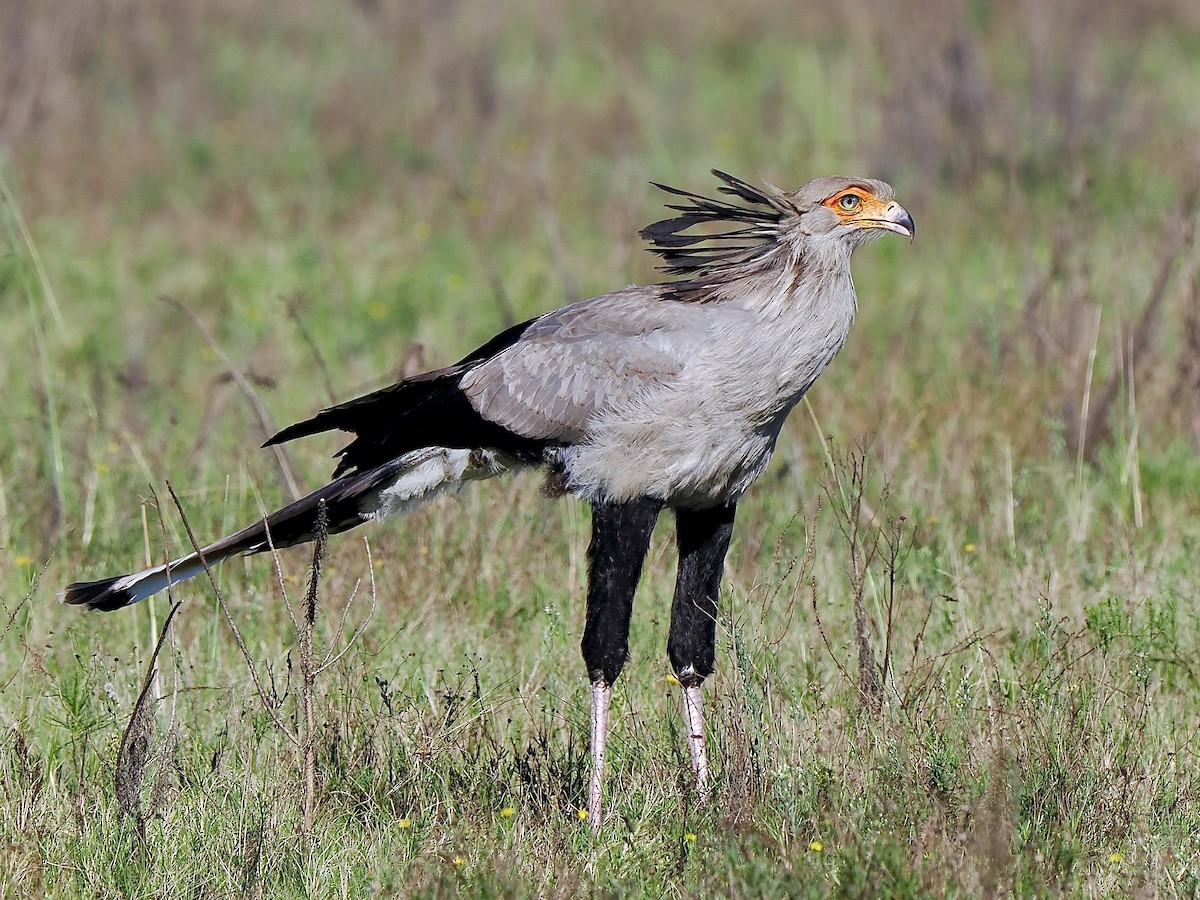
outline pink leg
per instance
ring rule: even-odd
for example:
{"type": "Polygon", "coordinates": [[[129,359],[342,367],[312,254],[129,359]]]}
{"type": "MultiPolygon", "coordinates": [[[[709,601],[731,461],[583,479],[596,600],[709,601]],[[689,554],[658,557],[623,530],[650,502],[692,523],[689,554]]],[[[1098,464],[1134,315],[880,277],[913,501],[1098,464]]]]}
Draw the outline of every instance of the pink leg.
{"type": "Polygon", "coordinates": [[[696,793],[701,804],[707,803],[709,798],[708,783],[708,766],[705,743],[703,711],[700,685],[683,687],[683,712],[688,744],[695,780],[696,793]]]}
{"type": "Polygon", "coordinates": [[[591,746],[592,764],[589,785],[588,821],[594,831],[598,831],[603,818],[602,803],[602,783],[610,704],[612,687],[601,680],[592,684],[591,715],[591,746]]]}

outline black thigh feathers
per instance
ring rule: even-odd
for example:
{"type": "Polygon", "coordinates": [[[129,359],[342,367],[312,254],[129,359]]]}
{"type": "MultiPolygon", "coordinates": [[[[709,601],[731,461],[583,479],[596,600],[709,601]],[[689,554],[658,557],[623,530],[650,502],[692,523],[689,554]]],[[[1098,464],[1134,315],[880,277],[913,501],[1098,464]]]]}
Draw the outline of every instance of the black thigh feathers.
{"type": "Polygon", "coordinates": [[[661,500],[639,499],[622,503],[596,502],[592,510],[592,534],[588,550],[589,577],[585,628],[581,648],[591,682],[615,683],[628,656],[628,642],[633,600],[652,533],[662,505],[661,500]]]}
{"type": "MultiPolygon", "coordinates": [[[[593,682],[614,683],[626,662],[633,600],[655,523],[662,508],[661,500],[640,499],[622,503],[597,502],[592,509],[592,535],[588,550],[589,578],[585,629],[581,647],[588,674],[593,682]]],[[[684,686],[700,685],[714,670],[717,605],[726,555],[732,535],[736,508],[735,504],[700,510],[677,509],[676,518],[679,564],[671,616],[668,651],[675,673],[684,686]]]]}
{"type": "Polygon", "coordinates": [[[703,510],[677,510],[678,573],[672,609],[668,653],[677,676],[684,686],[698,685],[714,671],[717,605],[726,554],[732,537],[736,507],[732,504],[703,510]]]}

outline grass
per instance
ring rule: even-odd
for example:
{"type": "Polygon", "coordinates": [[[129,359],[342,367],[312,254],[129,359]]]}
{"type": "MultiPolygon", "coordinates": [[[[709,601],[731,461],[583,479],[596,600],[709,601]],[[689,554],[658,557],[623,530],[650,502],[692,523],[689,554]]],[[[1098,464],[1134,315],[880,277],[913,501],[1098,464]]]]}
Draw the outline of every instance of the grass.
{"type": "MultiPolygon", "coordinates": [[[[732,19],[724,5],[595,7],[526,2],[512,9],[317,2],[303,10],[225,0],[207,4],[103,4],[70,13],[18,2],[0,10],[0,29],[37,51],[0,57],[4,197],[0,207],[0,719],[0,893],[12,896],[711,895],[756,896],[1194,896],[1200,889],[1197,677],[1199,502],[1195,205],[1200,24],[1190,3],[1039,5],[973,3],[909,15],[856,2],[795,17],[791,3],[756,3],[732,19]],[[116,573],[186,548],[188,537],[164,487],[169,478],[201,540],[230,531],[286,498],[288,490],[229,359],[278,426],[396,377],[403,365],[455,360],[508,322],[655,275],[635,231],[660,213],[649,179],[704,189],[710,166],[792,187],[820,172],[858,170],[890,178],[919,225],[916,242],[880,241],[854,261],[862,310],[849,344],[788,424],[772,469],[742,503],[722,601],[718,672],[707,687],[716,802],[698,808],[689,793],[678,696],[664,651],[674,560],[668,526],[657,534],[636,606],[631,660],[615,692],[606,828],[595,838],[576,815],[586,796],[587,695],[580,658],[587,508],[543,496],[533,477],[472,486],[394,524],[329,543],[313,649],[350,648],[314,680],[312,742],[307,746],[301,652],[282,591],[300,608],[311,559],[301,551],[225,565],[216,579],[263,687],[260,694],[210,585],[185,585],[139,718],[138,695],[170,604],[164,597],[116,615],[83,615],[54,601],[68,579],[116,573]],[[860,657],[880,670],[879,712],[861,690],[860,657]],[[304,749],[312,748],[316,792],[306,820],[304,749]]],[[[337,439],[315,438],[287,451],[302,486],[321,482],[337,439]]]]}

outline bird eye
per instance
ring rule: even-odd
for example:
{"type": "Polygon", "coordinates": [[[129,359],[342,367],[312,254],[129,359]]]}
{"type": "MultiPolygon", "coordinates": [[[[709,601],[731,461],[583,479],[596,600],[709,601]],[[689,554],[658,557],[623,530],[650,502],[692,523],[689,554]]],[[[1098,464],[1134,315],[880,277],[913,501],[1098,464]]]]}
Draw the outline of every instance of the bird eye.
{"type": "Polygon", "coordinates": [[[852,211],[858,208],[861,203],[861,198],[854,194],[845,194],[837,201],[840,208],[846,211],[852,211]]]}

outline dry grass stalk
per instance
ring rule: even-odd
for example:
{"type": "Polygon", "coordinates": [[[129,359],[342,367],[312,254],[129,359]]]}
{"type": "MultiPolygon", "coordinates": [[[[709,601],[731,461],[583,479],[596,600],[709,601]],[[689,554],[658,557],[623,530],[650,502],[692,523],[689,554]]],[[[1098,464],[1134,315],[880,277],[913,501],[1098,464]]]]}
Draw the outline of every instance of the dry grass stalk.
{"type": "Polygon", "coordinates": [[[295,325],[297,333],[310,353],[317,371],[320,375],[322,384],[327,401],[331,405],[337,402],[337,393],[326,361],[311,331],[306,324],[300,306],[304,295],[297,293],[290,296],[281,296],[280,299],[289,317],[295,325]]]}
{"type": "MultiPolygon", "coordinates": [[[[293,626],[300,660],[301,683],[298,701],[301,709],[302,731],[289,727],[279,715],[281,697],[274,688],[268,694],[255,662],[250,654],[207,562],[201,558],[223,616],[233,635],[248,669],[262,705],[275,725],[299,753],[303,790],[303,834],[311,835],[316,803],[316,685],[320,676],[339,661],[360,638],[375,612],[377,599],[369,544],[365,542],[370,584],[370,607],[362,622],[340,648],[334,643],[319,659],[314,635],[319,599],[320,572],[328,535],[328,522],[325,504],[318,504],[314,551],[302,614],[298,619],[285,591],[278,559],[268,533],[268,540],[274,559],[284,605],[293,626]]],[[[200,548],[182,505],[172,486],[167,485],[194,550],[199,553],[200,548]]],[[[357,582],[343,606],[338,629],[344,630],[350,608],[357,596],[359,586],[357,582]]]]}
{"type": "MultiPolygon", "coordinates": [[[[835,463],[830,455],[834,484],[826,483],[825,492],[839,513],[837,524],[844,538],[847,557],[846,572],[850,580],[854,620],[854,635],[857,652],[857,677],[853,677],[837,656],[821,619],[815,580],[809,579],[815,623],[823,643],[841,673],[856,689],[863,706],[875,717],[882,711],[884,693],[890,686],[894,695],[901,696],[901,691],[893,683],[896,630],[901,610],[898,593],[900,570],[915,537],[904,516],[885,516],[891,486],[885,482],[880,492],[878,513],[866,501],[868,474],[867,449],[860,447],[835,463]],[[872,644],[872,625],[864,604],[868,587],[878,596],[882,649],[878,659],[872,644]]],[[[918,668],[918,655],[932,608],[932,601],[926,609],[925,618],[914,640],[910,673],[918,668]]],[[[900,700],[904,708],[909,691],[900,700]]]]}
{"type": "MultiPolygon", "coordinates": [[[[880,666],[871,647],[868,619],[864,603],[864,595],[881,545],[881,531],[873,522],[875,515],[865,500],[867,477],[867,449],[861,446],[840,461],[842,470],[848,474],[848,483],[838,479],[839,492],[835,495],[832,485],[826,482],[825,489],[831,503],[839,513],[837,524],[846,542],[847,572],[850,579],[858,660],[858,691],[865,708],[873,715],[878,715],[882,705],[883,685],[880,666]]],[[[886,502],[888,489],[885,485],[880,502],[886,502]]]]}
{"type": "Polygon", "coordinates": [[[777,626],[777,634],[773,637],[768,633],[765,640],[765,646],[771,648],[780,646],[791,628],[797,605],[797,596],[802,586],[809,585],[817,547],[816,529],[822,506],[819,496],[811,515],[805,515],[803,508],[794,515],[781,532],[772,553],[772,561],[777,564],[783,559],[785,542],[791,534],[795,522],[800,518],[803,528],[803,550],[798,554],[790,553],[784,570],[763,584],[756,584],[753,593],[760,595],[764,621],[777,626]],[[786,607],[781,613],[774,608],[785,588],[788,584],[793,585],[788,592],[786,607]]]}
{"type": "Polygon", "coordinates": [[[265,817],[265,812],[261,807],[258,811],[258,822],[244,830],[240,854],[242,867],[241,896],[249,898],[261,898],[263,894],[263,881],[261,876],[265,817]]]}
{"type": "Polygon", "coordinates": [[[240,631],[228,607],[211,568],[205,559],[182,504],[171,483],[167,481],[167,487],[194,551],[199,554],[223,617],[229,627],[250,674],[263,707],[270,714],[275,725],[279,728],[295,743],[295,737],[279,717],[276,703],[272,701],[265,690],[256,665],[248,650],[240,631]]]}
{"type": "MultiPolygon", "coordinates": [[[[46,570],[50,563],[49,558],[31,580],[30,586],[19,601],[9,610],[2,597],[0,597],[0,611],[8,613],[3,627],[0,631],[0,640],[6,637],[13,627],[21,610],[26,606],[35,593],[46,570]]],[[[21,671],[21,667],[17,666],[4,682],[0,684],[0,693],[4,692],[21,671]]],[[[26,656],[29,651],[29,646],[23,635],[21,640],[26,656]]]]}
{"type": "Polygon", "coordinates": [[[157,660],[166,641],[170,626],[182,603],[176,601],[171,608],[161,628],[158,639],[147,665],[147,669],[128,724],[124,732],[116,761],[114,781],[120,816],[134,819],[140,844],[144,852],[148,851],[145,834],[145,821],[153,814],[165,793],[165,760],[172,754],[177,741],[172,732],[159,754],[160,761],[152,791],[152,801],[149,813],[142,812],[141,793],[149,756],[153,732],[153,720],[151,702],[152,688],[156,680],[157,660]]]}
{"type": "MultiPolygon", "coordinates": [[[[771,778],[766,761],[770,755],[768,749],[763,746],[767,720],[765,695],[759,694],[754,663],[733,616],[728,619],[732,643],[729,669],[717,698],[719,757],[721,761],[721,803],[722,817],[727,824],[740,827],[750,824],[763,799],[770,794],[771,778]]],[[[677,768],[681,796],[690,799],[690,786],[685,776],[686,765],[680,757],[677,768]]],[[[688,822],[686,805],[682,822],[688,822]]],[[[676,741],[674,746],[679,747],[683,741],[676,741]]]]}
{"type": "Polygon", "coordinates": [[[328,538],[328,515],[324,500],[318,502],[314,544],[309,579],[300,626],[297,632],[297,644],[300,658],[301,680],[301,698],[304,726],[304,732],[300,747],[304,785],[303,808],[305,834],[311,834],[314,810],[316,777],[316,729],[314,705],[315,686],[318,669],[315,659],[313,640],[313,629],[317,613],[321,568],[328,538]]]}
{"type": "MultiPolygon", "coordinates": [[[[207,345],[221,362],[229,376],[239,387],[251,405],[259,424],[261,436],[264,441],[271,437],[276,431],[264,406],[246,375],[222,349],[211,331],[201,318],[183,302],[168,296],[161,298],[183,313],[191,320],[207,345]]],[[[301,498],[300,488],[285,451],[280,445],[272,447],[282,486],[287,490],[292,500],[301,498]]]]}
{"type": "Polygon", "coordinates": [[[1142,312],[1127,339],[1122,341],[1110,376],[1102,391],[1082,414],[1083,421],[1079,445],[1072,449],[1094,466],[1098,461],[1099,451],[1113,442],[1111,414],[1124,386],[1131,383],[1151,354],[1152,346],[1160,329],[1164,303],[1176,264],[1191,247],[1195,231],[1195,211],[1200,190],[1194,188],[1183,198],[1160,251],[1156,275],[1142,312]]]}
{"type": "Polygon", "coordinates": [[[1182,328],[1183,345],[1177,361],[1176,379],[1169,395],[1171,408],[1183,416],[1185,427],[1195,448],[1200,451],[1200,276],[1194,263],[1186,281],[1184,309],[1182,328]]]}
{"type": "Polygon", "coordinates": [[[37,801],[45,786],[45,772],[38,758],[31,752],[25,736],[17,726],[13,725],[8,730],[11,740],[11,751],[0,754],[0,796],[12,803],[15,809],[15,825],[19,831],[24,832],[37,824],[37,801]]]}

